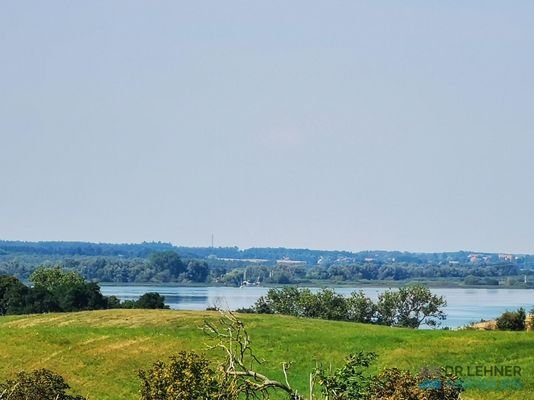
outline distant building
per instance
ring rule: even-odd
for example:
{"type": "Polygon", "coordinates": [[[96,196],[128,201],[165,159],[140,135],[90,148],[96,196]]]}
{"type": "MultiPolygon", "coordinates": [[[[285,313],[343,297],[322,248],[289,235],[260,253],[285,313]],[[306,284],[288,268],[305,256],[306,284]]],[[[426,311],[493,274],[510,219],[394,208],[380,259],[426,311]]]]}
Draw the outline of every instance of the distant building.
{"type": "Polygon", "coordinates": [[[298,260],[292,260],[287,257],[283,257],[285,258],[276,261],[277,265],[285,265],[289,266],[289,265],[293,266],[300,265],[304,265],[308,264],[304,261],[298,260]]]}
{"type": "Polygon", "coordinates": [[[509,254],[499,254],[498,256],[499,260],[507,262],[512,262],[514,260],[514,256],[509,254]]]}

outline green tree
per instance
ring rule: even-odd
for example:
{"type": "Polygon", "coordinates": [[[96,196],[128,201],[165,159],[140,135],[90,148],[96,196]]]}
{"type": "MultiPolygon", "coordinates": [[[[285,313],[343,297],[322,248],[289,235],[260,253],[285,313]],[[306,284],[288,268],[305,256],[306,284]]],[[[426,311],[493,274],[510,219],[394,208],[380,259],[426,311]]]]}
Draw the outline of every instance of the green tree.
{"type": "Polygon", "coordinates": [[[14,277],[10,276],[0,276],[0,315],[12,314],[14,308],[20,305],[20,301],[26,294],[28,289],[21,281],[14,277]]]}
{"type": "Polygon", "coordinates": [[[43,288],[37,287],[35,288],[28,288],[24,297],[21,301],[22,307],[18,309],[18,313],[22,314],[37,313],[56,312],[61,311],[61,309],[56,298],[47,290],[43,288]]]}
{"type": "Polygon", "coordinates": [[[46,267],[42,266],[37,268],[30,276],[30,282],[32,282],[34,286],[44,288],[53,293],[57,290],[70,286],[74,286],[84,284],[85,280],[78,272],[72,271],[67,271],[58,266],[52,267],[46,267]]]}
{"type": "Polygon", "coordinates": [[[177,253],[173,251],[165,251],[161,252],[155,252],[150,255],[150,263],[155,269],[157,273],[165,272],[167,271],[173,278],[177,278],[179,275],[185,271],[185,266],[181,259],[177,253]]]}
{"type": "Polygon", "coordinates": [[[54,293],[62,310],[67,312],[85,310],[91,310],[104,309],[108,307],[107,299],[101,294],[99,285],[95,283],[83,283],[81,284],[69,285],[56,288],[54,293]]]}
{"type": "Polygon", "coordinates": [[[187,279],[194,282],[205,282],[209,274],[209,269],[207,263],[203,262],[195,261],[190,261],[187,265],[185,273],[187,279]]]}
{"type": "Polygon", "coordinates": [[[391,291],[386,291],[378,295],[378,301],[376,305],[377,316],[376,323],[383,325],[394,326],[396,323],[397,308],[398,302],[398,297],[396,293],[391,291]]]}
{"type": "Polygon", "coordinates": [[[439,322],[446,319],[446,315],[442,308],[446,306],[446,301],[443,297],[432,294],[429,289],[421,285],[415,285],[398,289],[398,325],[406,327],[417,328],[423,323],[432,326],[438,326],[439,322]]]}
{"type": "Polygon", "coordinates": [[[300,290],[294,287],[287,287],[280,289],[270,288],[266,296],[262,296],[255,304],[255,308],[268,309],[273,313],[298,316],[302,316],[304,312],[301,299],[302,295],[309,297],[309,289],[300,290]]]}
{"type": "Polygon", "coordinates": [[[159,293],[154,292],[150,292],[142,295],[135,303],[134,308],[149,309],[161,309],[168,308],[170,307],[165,305],[165,297],[160,295],[159,293]]]}
{"type": "Polygon", "coordinates": [[[348,315],[348,320],[355,322],[364,323],[372,323],[374,320],[376,312],[376,306],[371,299],[366,296],[362,291],[357,292],[353,292],[347,301],[348,315]]]}
{"type": "Polygon", "coordinates": [[[330,320],[347,320],[348,314],[347,299],[343,296],[330,289],[323,289],[314,295],[308,290],[305,289],[301,291],[300,299],[301,307],[303,310],[303,316],[308,317],[325,319],[330,320]]]}
{"type": "Polygon", "coordinates": [[[423,323],[432,326],[436,326],[447,317],[443,309],[446,305],[446,301],[443,297],[432,294],[429,289],[421,285],[414,285],[401,288],[395,292],[387,291],[379,296],[377,307],[378,322],[385,325],[417,328],[423,323]]]}

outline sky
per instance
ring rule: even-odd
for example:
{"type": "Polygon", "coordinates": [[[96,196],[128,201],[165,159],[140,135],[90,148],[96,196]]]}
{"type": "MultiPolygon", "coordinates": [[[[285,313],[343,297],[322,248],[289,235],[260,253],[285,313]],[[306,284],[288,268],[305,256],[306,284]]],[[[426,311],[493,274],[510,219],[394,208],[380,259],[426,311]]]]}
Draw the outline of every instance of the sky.
{"type": "Polygon", "coordinates": [[[213,233],[215,246],[276,247],[358,250],[377,249],[433,252],[462,250],[534,253],[534,25],[534,3],[530,1],[263,1],[29,1],[0,1],[0,240],[76,240],[102,242],[161,241],[190,246],[209,246],[213,233]]]}

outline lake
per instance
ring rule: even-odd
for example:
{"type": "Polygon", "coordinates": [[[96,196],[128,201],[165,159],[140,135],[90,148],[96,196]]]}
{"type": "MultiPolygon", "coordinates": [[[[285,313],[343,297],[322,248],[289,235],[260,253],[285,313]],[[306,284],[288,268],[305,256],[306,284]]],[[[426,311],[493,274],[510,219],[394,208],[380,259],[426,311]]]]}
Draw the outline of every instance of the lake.
{"type": "MultiPolygon", "coordinates": [[[[101,287],[103,295],[114,295],[123,300],[136,299],[146,292],[157,292],[166,297],[165,301],[172,309],[191,310],[204,310],[208,307],[215,306],[220,308],[234,310],[238,308],[252,306],[259,297],[266,294],[269,288],[261,287],[245,287],[241,288],[229,287],[186,287],[182,286],[106,285],[101,287]]],[[[459,327],[481,319],[493,319],[507,310],[515,310],[520,307],[530,310],[534,304],[534,291],[526,289],[488,289],[446,288],[436,289],[432,288],[432,292],[438,295],[444,296],[448,304],[446,308],[447,318],[442,325],[452,328],[459,327]]],[[[369,297],[374,300],[387,288],[378,288],[366,287],[361,289],[369,297]]],[[[333,288],[338,293],[348,296],[352,292],[361,288],[333,288]]],[[[312,291],[317,291],[317,288],[311,288],[312,291]]]]}

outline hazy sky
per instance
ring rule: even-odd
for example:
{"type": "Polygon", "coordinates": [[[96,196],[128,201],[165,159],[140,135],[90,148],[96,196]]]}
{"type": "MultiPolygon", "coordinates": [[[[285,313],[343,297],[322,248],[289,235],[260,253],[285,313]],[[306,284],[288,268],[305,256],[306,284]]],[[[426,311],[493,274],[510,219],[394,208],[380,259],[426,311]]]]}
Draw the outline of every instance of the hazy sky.
{"type": "Polygon", "coordinates": [[[275,246],[357,250],[394,249],[418,251],[471,250],[534,253],[534,3],[530,1],[186,1],[5,1],[0,3],[0,238],[28,240],[79,240],[109,242],[169,241],[181,245],[207,246],[213,232],[216,246],[275,246]]]}

